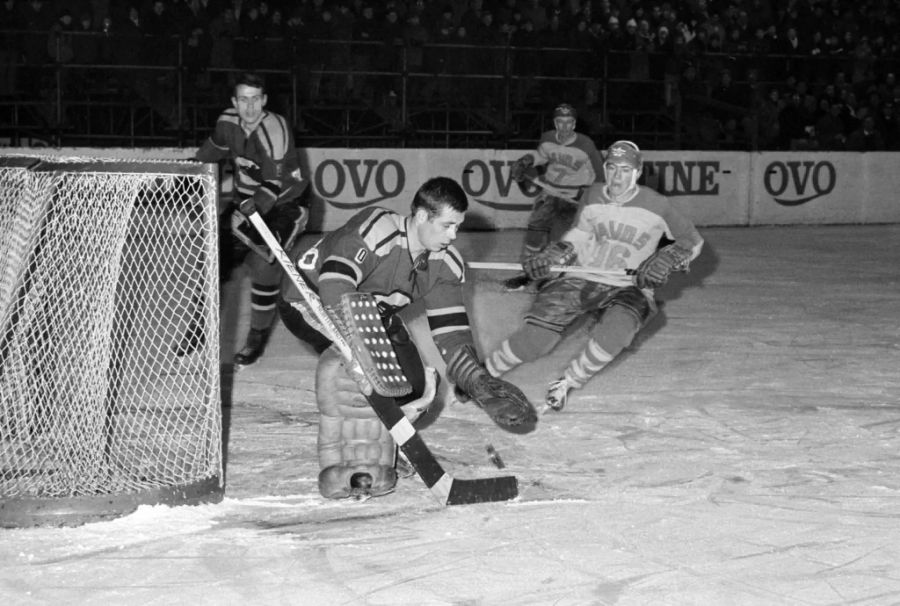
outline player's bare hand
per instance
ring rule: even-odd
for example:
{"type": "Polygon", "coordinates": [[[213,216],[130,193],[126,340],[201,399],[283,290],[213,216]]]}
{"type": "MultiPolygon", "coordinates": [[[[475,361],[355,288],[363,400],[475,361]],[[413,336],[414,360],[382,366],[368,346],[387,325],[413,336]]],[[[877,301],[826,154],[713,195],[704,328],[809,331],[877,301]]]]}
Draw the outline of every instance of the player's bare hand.
{"type": "Polygon", "coordinates": [[[419,419],[428,409],[434,400],[436,393],[436,370],[431,367],[425,367],[425,387],[422,396],[415,400],[406,404],[401,407],[407,419],[412,423],[419,419]]]}

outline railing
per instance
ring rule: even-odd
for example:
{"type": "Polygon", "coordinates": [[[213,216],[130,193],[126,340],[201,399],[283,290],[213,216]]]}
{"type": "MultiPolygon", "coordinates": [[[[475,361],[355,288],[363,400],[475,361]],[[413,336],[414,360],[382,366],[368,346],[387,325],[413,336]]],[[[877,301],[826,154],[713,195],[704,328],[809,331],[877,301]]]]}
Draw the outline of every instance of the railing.
{"type": "MultiPolygon", "coordinates": [[[[685,119],[685,111],[730,114],[750,125],[757,115],[753,97],[732,106],[707,96],[712,75],[729,68],[741,87],[764,89],[792,74],[818,82],[830,81],[832,73],[853,71],[855,58],[733,55],[674,56],[655,53],[595,52],[575,49],[449,44],[389,45],[277,38],[252,41],[236,38],[230,42],[257,44],[251,65],[232,66],[219,59],[201,59],[184,37],[157,39],[74,33],[49,37],[48,58],[40,62],[40,53],[21,52],[48,40],[47,33],[5,32],[4,40],[20,42],[15,51],[7,47],[0,68],[15,88],[0,96],[0,135],[13,145],[41,142],[55,146],[197,146],[210,133],[221,110],[229,104],[234,74],[250,67],[267,76],[270,109],[285,114],[294,126],[298,145],[328,147],[531,147],[540,133],[551,128],[550,108],[563,101],[579,107],[579,130],[602,142],[625,137],[648,147],[676,149],[727,145],[739,149],[756,149],[762,144],[752,131],[726,143],[696,139],[685,119]],[[691,60],[701,71],[706,90],[692,97],[680,91],[681,67],[691,60]],[[78,53],[66,51],[66,44],[77,50],[79,41],[97,43],[91,62],[79,62],[78,53]]],[[[880,60],[873,69],[895,71],[897,60],[880,60]]]]}

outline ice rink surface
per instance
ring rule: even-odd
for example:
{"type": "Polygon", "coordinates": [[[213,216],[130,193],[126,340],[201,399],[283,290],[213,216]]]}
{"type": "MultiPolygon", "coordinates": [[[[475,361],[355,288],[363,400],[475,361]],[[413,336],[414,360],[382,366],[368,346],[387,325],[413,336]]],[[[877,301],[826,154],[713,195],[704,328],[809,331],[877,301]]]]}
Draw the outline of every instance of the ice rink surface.
{"type": "MultiPolygon", "coordinates": [[[[223,503],[193,507],[143,507],[125,518],[70,528],[0,530],[0,604],[524,605],[771,605],[900,604],[900,226],[701,228],[708,245],[688,275],[679,275],[657,293],[664,309],[626,353],[572,397],[564,411],[543,416],[533,433],[506,433],[472,405],[437,401],[419,429],[446,469],[460,479],[512,473],[519,478],[520,498],[504,503],[442,508],[416,476],[400,480],[395,493],[362,503],[325,501],[317,494],[315,357],[280,325],[263,361],[236,374],[223,366],[224,417],[227,442],[227,488],[223,503]],[[487,443],[495,446],[507,467],[497,470],[485,451],[487,443]]],[[[489,349],[514,330],[532,295],[500,290],[501,272],[470,272],[468,291],[480,348],[489,349]]],[[[537,402],[587,335],[580,326],[548,359],[518,369],[507,376],[537,402]]],[[[522,231],[462,234],[457,244],[469,260],[514,261],[522,231]]],[[[228,361],[247,324],[246,277],[238,272],[225,290],[223,360],[228,361]]]]}

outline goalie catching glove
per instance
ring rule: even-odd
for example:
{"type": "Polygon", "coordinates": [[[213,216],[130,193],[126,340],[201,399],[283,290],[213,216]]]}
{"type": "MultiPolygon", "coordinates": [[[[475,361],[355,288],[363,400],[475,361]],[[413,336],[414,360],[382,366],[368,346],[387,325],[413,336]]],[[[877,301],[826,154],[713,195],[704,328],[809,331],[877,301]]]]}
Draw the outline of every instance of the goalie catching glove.
{"type": "Polygon", "coordinates": [[[509,382],[491,376],[478,360],[473,348],[469,345],[459,347],[454,351],[447,363],[447,376],[453,382],[497,423],[502,426],[511,427],[535,423],[537,419],[536,410],[521,391],[509,382]]]}
{"type": "Polygon", "coordinates": [[[635,283],[640,289],[660,287],[665,284],[673,271],[687,271],[689,263],[692,257],[692,251],[674,244],[670,244],[658,250],[651,256],[640,264],[636,271],[635,283]]]}
{"type": "Polygon", "coordinates": [[[523,263],[523,267],[527,276],[533,280],[537,280],[545,278],[549,276],[551,267],[555,265],[571,265],[577,256],[572,243],[564,241],[558,241],[550,244],[543,250],[527,258],[523,263]]]}
{"type": "Polygon", "coordinates": [[[511,168],[511,176],[513,180],[520,182],[524,180],[528,171],[534,164],[534,157],[530,154],[526,154],[514,162],[511,168]]]}

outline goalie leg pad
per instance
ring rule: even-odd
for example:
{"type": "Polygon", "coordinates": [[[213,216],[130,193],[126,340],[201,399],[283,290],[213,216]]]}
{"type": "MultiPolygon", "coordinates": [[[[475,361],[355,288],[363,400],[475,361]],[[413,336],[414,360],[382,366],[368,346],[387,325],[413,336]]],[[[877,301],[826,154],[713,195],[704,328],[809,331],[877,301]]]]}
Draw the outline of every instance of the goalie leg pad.
{"type": "Polygon", "coordinates": [[[355,382],[348,373],[339,354],[330,349],[320,355],[316,378],[316,399],[321,414],[318,433],[319,483],[320,493],[327,498],[365,497],[382,495],[392,491],[396,485],[397,477],[394,467],[395,444],[387,428],[382,424],[355,382]]]}

